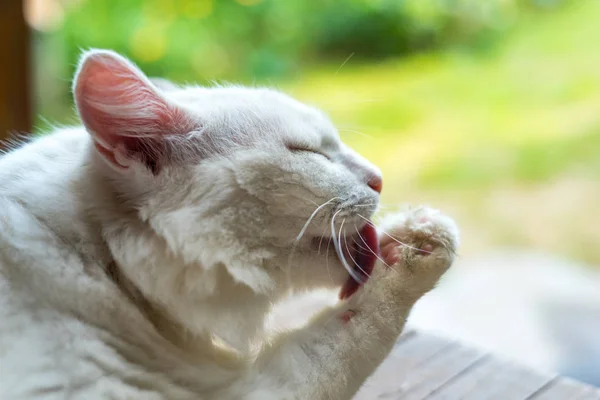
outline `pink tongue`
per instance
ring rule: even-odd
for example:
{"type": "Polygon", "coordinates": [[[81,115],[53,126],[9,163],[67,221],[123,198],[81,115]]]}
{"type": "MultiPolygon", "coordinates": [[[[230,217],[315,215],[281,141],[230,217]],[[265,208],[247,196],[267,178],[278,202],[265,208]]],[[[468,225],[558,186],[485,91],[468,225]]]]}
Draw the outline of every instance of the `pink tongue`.
{"type": "Polygon", "coordinates": [[[360,268],[352,264],[351,266],[355,267],[353,273],[361,279],[358,283],[351,275],[343,286],[339,295],[340,299],[344,299],[353,295],[363,283],[365,283],[373,270],[379,251],[379,243],[375,227],[371,223],[367,223],[358,234],[363,238],[357,237],[353,246],[355,251],[353,257],[360,268]],[[366,250],[364,247],[368,247],[371,251],[366,250]]]}

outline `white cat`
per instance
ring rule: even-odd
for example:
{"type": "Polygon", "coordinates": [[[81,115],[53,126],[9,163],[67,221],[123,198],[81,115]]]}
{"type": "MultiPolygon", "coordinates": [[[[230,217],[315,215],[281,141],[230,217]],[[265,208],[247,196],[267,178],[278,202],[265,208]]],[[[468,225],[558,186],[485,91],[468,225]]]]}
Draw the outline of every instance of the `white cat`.
{"type": "Polygon", "coordinates": [[[343,144],[329,120],[320,112],[279,93],[267,89],[178,87],[152,82],[130,62],[113,52],[95,50],[84,54],[74,82],[74,97],[84,127],[59,130],[0,157],[0,398],[89,399],[349,399],[390,351],[415,301],[432,288],[451,263],[458,238],[454,222],[435,211],[422,207],[389,217],[383,227],[397,239],[382,233],[380,238],[368,220],[377,207],[382,179],[377,169],[343,144]],[[303,328],[278,334],[271,342],[263,339],[265,319],[272,305],[289,292],[341,286],[340,302],[319,314],[303,328]]]}

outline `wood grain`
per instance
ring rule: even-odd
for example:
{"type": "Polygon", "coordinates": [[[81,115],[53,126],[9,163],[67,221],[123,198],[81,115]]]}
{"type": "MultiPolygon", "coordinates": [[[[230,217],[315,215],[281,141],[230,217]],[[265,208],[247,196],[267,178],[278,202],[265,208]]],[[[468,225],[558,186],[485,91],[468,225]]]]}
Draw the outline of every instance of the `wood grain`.
{"type": "Polygon", "coordinates": [[[600,389],[585,385],[567,378],[557,377],[527,399],[528,400],[600,400],[600,389]]]}
{"type": "Polygon", "coordinates": [[[361,400],[384,399],[403,400],[563,400],[600,400],[600,389],[554,375],[535,371],[461,344],[421,332],[411,331],[402,336],[390,355],[361,389],[354,399],[361,400]]]}

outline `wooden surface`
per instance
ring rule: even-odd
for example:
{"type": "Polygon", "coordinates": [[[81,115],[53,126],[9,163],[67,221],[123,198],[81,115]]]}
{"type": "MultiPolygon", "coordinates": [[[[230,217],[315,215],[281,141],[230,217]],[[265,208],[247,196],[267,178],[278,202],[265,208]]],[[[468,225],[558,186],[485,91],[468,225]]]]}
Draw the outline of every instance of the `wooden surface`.
{"type": "Polygon", "coordinates": [[[30,57],[29,34],[23,15],[23,8],[21,0],[0,0],[0,140],[6,138],[8,134],[17,132],[22,133],[30,132],[31,128],[30,107],[30,76],[29,61],[30,57]]]}
{"type": "Polygon", "coordinates": [[[356,400],[386,399],[393,400],[414,400],[419,399],[444,400],[458,400],[462,399],[477,400],[600,400],[600,389],[554,375],[536,372],[463,345],[419,332],[409,331],[402,336],[390,356],[367,382],[356,396],[356,400]]]}

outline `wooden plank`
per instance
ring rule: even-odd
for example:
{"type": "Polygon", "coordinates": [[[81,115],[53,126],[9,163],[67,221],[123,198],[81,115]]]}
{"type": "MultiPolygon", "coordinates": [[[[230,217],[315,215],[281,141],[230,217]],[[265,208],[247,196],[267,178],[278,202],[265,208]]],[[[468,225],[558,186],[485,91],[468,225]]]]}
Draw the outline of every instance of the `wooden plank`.
{"type": "Polygon", "coordinates": [[[435,389],[427,398],[433,400],[452,400],[456,399],[475,400],[522,400],[535,393],[554,379],[553,375],[541,374],[499,359],[489,357],[482,362],[443,385],[435,389]]]}
{"type": "Polygon", "coordinates": [[[600,400],[600,389],[551,374],[540,373],[450,341],[418,332],[410,331],[402,336],[388,358],[365,384],[354,399],[361,400],[374,399],[417,400],[425,399],[436,400],[444,399],[449,400],[463,399],[470,400],[600,400]]]}
{"type": "Polygon", "coordinates": [[[531,396],[526,399],[529,400],[600,400],[600,390],[591,386],[576,382],[570,379],[560,377],[554,379],[531,396]]]}
{"type": "Polygon", "coordinates": [[[389,392],[379,398],[386,399],[419,400],[424,398],[457,376],[459,376],[486,359],[488,357],[479,351],[459,345],[455,343],[409,372],[408,374],[404,375],[398,388],[393,392],[389,392]]]}
{"type": "Polygon", "coordinates": [[[385,393],[395,391],[401,382],[402,377],[421,364],[426,362],[440,352],[452,345],[450,342],[433,336],[420,334],[411,331],[403,335],[400,340],[386,360],[375,372],[372,377],[368,380],[355,397],[356,400],[364,400],[373,399],[385,393]]]}
{"type": "Polygon", "coordinates": [[[436,389],[486,357],[483,353],[437,337],[418,333],[403,342],[395,349],[387,360],[368,381],[355,398],[363,400],[372,399],[422,399],[436,389]]]}
{"type": "Polygon", "coordinates": [[[0,0],[0,61],[0,109],[0,140],[4,139],[11,133],[16,132],[25,133],[31,131],[30,105],[30,58],[29,31],[24,19],[22,0],[0,0]]]}

